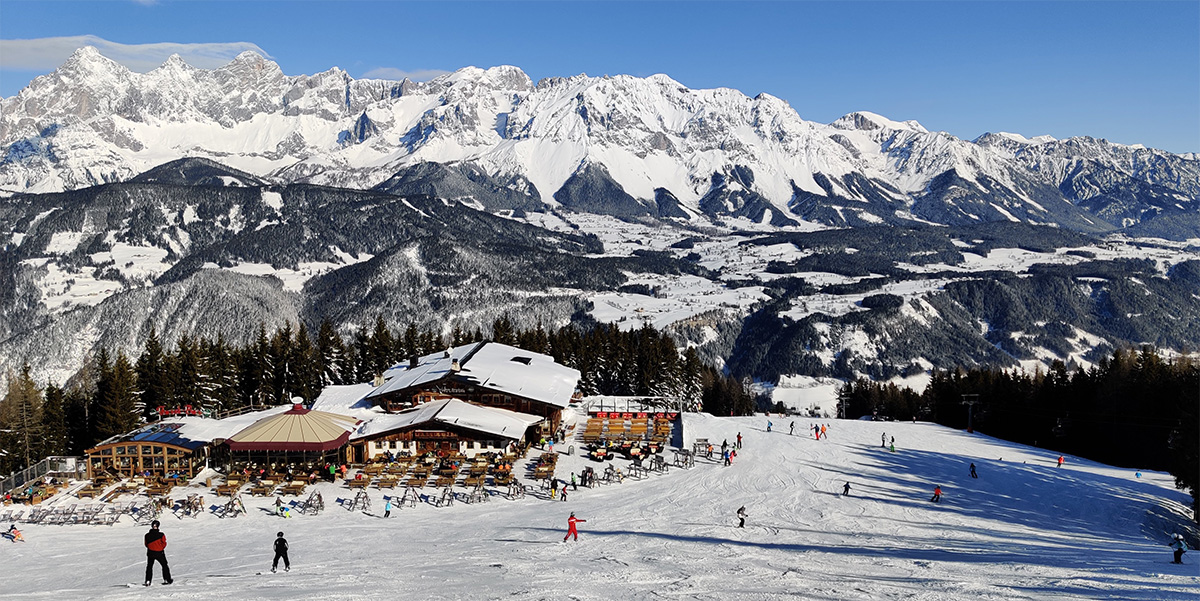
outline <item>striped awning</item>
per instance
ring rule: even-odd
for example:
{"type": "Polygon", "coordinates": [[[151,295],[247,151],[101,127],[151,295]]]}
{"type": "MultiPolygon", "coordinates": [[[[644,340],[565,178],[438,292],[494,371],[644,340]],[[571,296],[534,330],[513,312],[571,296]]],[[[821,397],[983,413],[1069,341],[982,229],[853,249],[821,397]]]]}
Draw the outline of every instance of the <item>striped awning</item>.
{"type": "Polygon", "coordinates": [[[360,421],[355,418],[327,412],[308,410],[296,404],[291,410],[261,419],[227,439],[226,443],[232,451],[326,451],[336,449],[346,444],[352,431],[360,421]]]}

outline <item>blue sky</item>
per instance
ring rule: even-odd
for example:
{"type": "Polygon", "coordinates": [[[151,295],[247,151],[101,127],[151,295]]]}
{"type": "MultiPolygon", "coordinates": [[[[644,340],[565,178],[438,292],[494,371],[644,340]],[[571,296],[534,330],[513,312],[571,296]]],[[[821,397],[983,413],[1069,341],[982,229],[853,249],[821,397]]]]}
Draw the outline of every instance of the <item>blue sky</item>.
{"type": "Polygon", "coordinates": [[[854,110],[869,110],[897,120],[915,119],[927,127],[971,139],[989,130],[1061,137],[1087,135],[1178,152],[1200,152],[1200,3],[1196,2],[532,2],[171,2],[39,2],[0,0],[0,95],[13,96],[36,75],[50,71],[84,40],[109,45],[109,52],[142,70],[176,50],[198,66],[213,66],[247,48],[260,48],[290,75],[310,74],[339,66],[355,77],[413,75],[421,79],[465,66],[517,65],[535,80],[549,76],[665,73],[691,88],[732,87],[751,95],[764,92],[783,98],[805,119],[826,123],[854,110]]]}

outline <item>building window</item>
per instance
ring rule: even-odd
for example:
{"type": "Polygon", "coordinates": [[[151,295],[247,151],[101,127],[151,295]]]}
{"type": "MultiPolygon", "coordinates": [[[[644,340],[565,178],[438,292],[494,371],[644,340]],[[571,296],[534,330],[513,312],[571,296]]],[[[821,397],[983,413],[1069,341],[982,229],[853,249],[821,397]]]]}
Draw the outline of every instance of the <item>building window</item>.
{"type": "Polygon", "coordinates": [[[389,441],[389,448],[391,449],[395,449],[397,448],[397,444],[396,441],[389,441]]]}

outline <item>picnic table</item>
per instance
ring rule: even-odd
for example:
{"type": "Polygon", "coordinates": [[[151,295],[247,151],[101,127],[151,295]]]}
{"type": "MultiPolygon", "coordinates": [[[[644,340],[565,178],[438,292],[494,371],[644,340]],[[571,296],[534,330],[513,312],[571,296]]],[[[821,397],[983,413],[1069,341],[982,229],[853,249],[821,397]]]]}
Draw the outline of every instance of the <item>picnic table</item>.
{"type": "Polygon", "coordinates": [[[406,481],[405,486],[412,488],[422,488],[425,486],[427,478],[423,476],[414,475],[406,481]]]}
{"type": "Polygon", "coordinates": [[[283,486],[280,492],[285,495],[298,495],[302,494],[307,486],[305,482],[297,480],[283,486]]]}
{"type": "Polygon", "coordinates": [[[102,492],[104,488],[99,486],[86,486],[75,493],[78,499],[88,498],[94,498],[102,492]]]}
{"type": "Polygon", "coordinates": [[[172,484],[152,484],[145,489],[148,496],[163,496],[170,492],[170,491],[173,486],[172,484]]]}
{"type": "Polygon", "coordinates": [[[264,482],[258,485],[252,486],[250,490],[252,496],[270,496],[273,492],[275,488],[273,484],[268,484],[264,482]]]}
{"type": "Polygon", "coordinates": [[[348,487],[352,489],[357,488],[367,488],[371,482],[371,479],[367,478],[362,478],[358,479],[353,479],[347,480],[348,487]]]}
{"type": "Polygon", "coordinates": [[[399,478],[395,476],[383,476],[377,480],[376,484],[378,488],[394,488],[398,484],[399,478]]]}

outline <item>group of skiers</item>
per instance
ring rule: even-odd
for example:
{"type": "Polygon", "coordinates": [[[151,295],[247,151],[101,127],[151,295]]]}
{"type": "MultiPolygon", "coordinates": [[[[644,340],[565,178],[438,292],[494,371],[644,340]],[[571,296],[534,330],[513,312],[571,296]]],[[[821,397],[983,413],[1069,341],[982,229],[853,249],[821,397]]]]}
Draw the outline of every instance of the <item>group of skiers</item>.
{"type": "MultiPolygon", "coordinates": [[[[147,550],[147,563],[145,573],[144,586],[151,586],[153,577],[153,567],[156,562],[160,564],[164,586],[174,583],[165,553],[167,542],[165,534],[159,530],[161,523],[157,520],[153,520],[149,531],[144,535],[144,545],[147,550]]],[[[276,572],[280,558],[284,563],[284,571],[290,571],[290,561],[288,555],[289,544],[284,537],[284,533],[279,531],[273,545],[275,553],[272,563],[271,572],[276,572]]]]}

